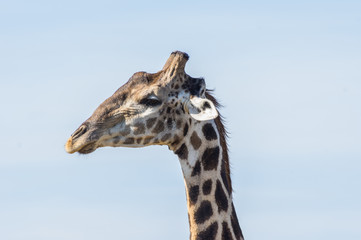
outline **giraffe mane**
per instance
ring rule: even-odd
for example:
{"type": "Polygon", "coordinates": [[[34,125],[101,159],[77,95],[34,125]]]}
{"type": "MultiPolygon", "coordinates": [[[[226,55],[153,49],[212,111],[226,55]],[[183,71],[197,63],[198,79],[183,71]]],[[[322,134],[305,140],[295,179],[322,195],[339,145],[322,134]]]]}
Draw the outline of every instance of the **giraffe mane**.
{"type": "MultiPolygon", "coordinates": [[[[219,116],[215,119],[215,124],[216,122],[217,129],[220,135],[220,142],[222,149],[222,167],[226,175],[221,177],[224,178],[227,182],[226,187],[230,194],[232,193],[232,187],[230,173],[230,167],[228,151],[228,142],[227,144],[228,133],[225,127],[224,122],[224,118],[219,112],[219,116]]],[[[213,90],[206,89],[206,98],[212,101],[215,106],[216,106],[217,110],[222,106],[211,93],[213,90]]]]}

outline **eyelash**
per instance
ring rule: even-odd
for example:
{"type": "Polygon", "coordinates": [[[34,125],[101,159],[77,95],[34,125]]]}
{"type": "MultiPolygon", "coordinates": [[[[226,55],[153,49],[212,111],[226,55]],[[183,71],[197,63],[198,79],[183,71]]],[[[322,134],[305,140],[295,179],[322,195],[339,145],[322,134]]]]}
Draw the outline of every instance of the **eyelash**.
{"type": "Polygon", "coordinates": [[[156,106],[161,104],[161,101],[157,99],[151,98],[146,98],[142,99],[139,103],[147,106],[156,106]]]}

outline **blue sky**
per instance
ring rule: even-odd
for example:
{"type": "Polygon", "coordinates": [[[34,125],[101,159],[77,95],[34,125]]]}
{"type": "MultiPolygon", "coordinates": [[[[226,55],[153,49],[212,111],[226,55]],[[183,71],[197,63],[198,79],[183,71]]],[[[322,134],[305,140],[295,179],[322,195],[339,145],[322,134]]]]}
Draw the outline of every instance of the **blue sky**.
{"type": "Polygon", "coordinates": [[[66,139],[94,110],[135,72],[142,70],[152,72],[160,70],[171,52],[180,49],[191,55],[185,70],[192,76],[205,78],[208,88],[215,89],[215,94],[224,106],[220,111],[225,116],[230,134],[229,140],[235,205],[246,239],[361,239],[361,233],[361,106],[361,3],[357,1],[217,1],[128,1],[0,1],[0,92],[2,133],[0,139],[2,155],[0,159],[0,238],[14,240],[71,239],[187,239],[189,235],[184,185],[178,160],[166,147],[152,147],[140,149],[104,148],[86,156],[65,154],[64,146],[66,139]]]}

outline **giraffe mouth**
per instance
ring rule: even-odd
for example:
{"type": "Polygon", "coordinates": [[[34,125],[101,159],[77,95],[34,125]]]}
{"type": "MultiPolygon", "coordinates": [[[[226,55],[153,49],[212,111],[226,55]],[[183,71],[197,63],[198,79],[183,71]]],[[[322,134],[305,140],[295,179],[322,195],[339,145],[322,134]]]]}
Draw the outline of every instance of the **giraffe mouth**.
{"type": "Polygon", "coordinates": [[[81,154],[88,154],[94,152],[96,149],[97,148],[95,142],[90,142],[92,143],[89,143],[83,146],[79,149],[76,151],[79,152],[81,154]]]}
{"type": "Polygon", "coordinates": [[[81,154],[87,154],[93,152],[97,149],[96,141],[94,141],[86,143],[79,143],[79,141],[75,141],[70,137],[67,142],[65,146],[65,150],[69,153],[73,153],[78,152],[81,154]]]}

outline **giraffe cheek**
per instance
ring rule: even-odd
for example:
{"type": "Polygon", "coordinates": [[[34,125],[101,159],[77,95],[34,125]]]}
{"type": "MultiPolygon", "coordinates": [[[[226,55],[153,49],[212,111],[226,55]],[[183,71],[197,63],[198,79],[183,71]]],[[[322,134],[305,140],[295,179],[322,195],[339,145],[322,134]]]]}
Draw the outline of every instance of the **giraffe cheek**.
{"type": "Polygon", "coordinates": [[[146,129],[145,128],[145,124],[143,122],[140,122],[136,123],[132,129],[133,130],[133,134],[136,135],[140,135],[144,134],[146,129]]]}
{"type": "Polygon", "coordinates": [[[121,124],[119,124],[109,129],[104,135],[108,135],[103,137],[112,138],[116,138],[116,136],[120,136],[124,137],[129,136],[131,132],[131,128],[123,123],[121,124]]]}

